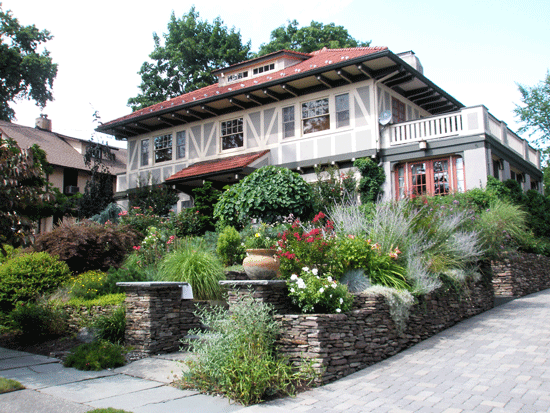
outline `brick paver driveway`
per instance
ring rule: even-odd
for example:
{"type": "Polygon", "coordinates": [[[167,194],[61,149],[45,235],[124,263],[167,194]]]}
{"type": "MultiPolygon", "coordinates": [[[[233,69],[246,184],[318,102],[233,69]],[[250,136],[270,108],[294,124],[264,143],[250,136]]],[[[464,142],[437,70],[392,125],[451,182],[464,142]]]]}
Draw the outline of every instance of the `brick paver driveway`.
{"type": "Polygon", "coordinates": [[[550,412],[550,289],[523,298],[514,300],[459,324],[389,359],[330,384],[301,394],[294,398],[287,398],[239,410],[243,413],[270,412],[377,412],[432,412],[437,413],[482,412],[550,412]]]}

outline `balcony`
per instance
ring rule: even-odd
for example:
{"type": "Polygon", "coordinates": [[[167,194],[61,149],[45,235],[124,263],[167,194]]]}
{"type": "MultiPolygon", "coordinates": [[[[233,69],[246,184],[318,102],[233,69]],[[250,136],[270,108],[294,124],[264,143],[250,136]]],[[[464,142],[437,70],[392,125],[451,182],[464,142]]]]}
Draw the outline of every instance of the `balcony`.
{"type": "Polygon", "coordinates": [[[382,146],[386,148],[423,141],[429,144],[430,140],[457,137],[462,137],[487,134],[515,152],[526,161],[540,169],[540,160],[539,151],[531,147],[528,142],[511,131],[504,122],[500,121],[490,114],[485,106],[476,106],[461,109],[460,111],[450,113],[392,125],[383,131],[382,146]]]}

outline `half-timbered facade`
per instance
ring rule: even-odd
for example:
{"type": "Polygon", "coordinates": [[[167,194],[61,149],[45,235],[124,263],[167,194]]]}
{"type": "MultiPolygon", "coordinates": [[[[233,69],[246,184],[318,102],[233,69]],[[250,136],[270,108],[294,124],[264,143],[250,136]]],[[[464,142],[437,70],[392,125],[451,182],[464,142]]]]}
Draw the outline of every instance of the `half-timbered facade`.
{"type": "Polygon", "coordinates": [[[372,157],[384,166],[387,176],[384,192],[387,198],[419,194],[441,194],[484,186],[490,174],[501,179],[515,178],[527,189],[540,189],[541,178],[539,153],[489,113],[484,106],[466,107],[424,76],[421,64],[413,52],[395,54],[383,46],[344,49],[324,49],[307,54],[290,51],[280,51],[215,71],[218,83],[138,111],[100,126],[98,130],[128,141],[127,175],[119,179],[118,191],[122,193],[149,179],[174,185],[185,195],[208,179],[219,187],[234,183],[258,167],[269,164],[283,166],[299,172],[307,179],[312,179],[315,165],[337,165],[342,169],[349,168],[357,157],[372,157]]]}

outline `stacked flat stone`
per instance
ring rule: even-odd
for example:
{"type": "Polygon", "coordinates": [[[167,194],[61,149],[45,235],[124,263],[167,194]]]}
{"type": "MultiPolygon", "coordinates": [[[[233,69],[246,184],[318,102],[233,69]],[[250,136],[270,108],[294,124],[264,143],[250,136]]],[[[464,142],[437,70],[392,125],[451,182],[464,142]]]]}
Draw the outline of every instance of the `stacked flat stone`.
{"type": "Polygon", "coordinates": [[[550,257],[535,254],[525,253],[511,253],[500,261],[492,262],[493,282],[496,297],[520,297],[550,288],[550,257]]]}

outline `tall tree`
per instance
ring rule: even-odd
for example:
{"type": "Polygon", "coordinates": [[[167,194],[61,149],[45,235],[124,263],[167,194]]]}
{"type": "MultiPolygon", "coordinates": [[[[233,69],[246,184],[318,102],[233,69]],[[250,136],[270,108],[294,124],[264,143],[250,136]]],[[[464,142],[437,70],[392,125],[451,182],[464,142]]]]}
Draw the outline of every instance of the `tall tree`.
{"type": "Polygon", "coordinates": [[[309,53],[324,48],[322,47],[333,48],[364,47],[370,45],[370,41],[362,42],[353,38],[343,26],[337,26],[333,23],[325,25],[323,23],[312,21],[309,26],[298,28],[299,24],[295,19],[286,26],[282,25],[271,32],[269,43],[261,45],[257,56],[260,56],[283,49],[296,51],[305,53],[309,53]]]}
{"type": "Polygon", "coordinates": [[[29,211],[33,210],[37,205],[41,205],[48,201],[53,201],[54,195],[45,189],[44,173],[42,160],[44,153],[35,145],[27,150],[20,148],[12,139],[4,138],[0,135],[0,191],[0,253],[6,253],[1,245],[5,243],[15,246],[26,244],[30,239],[33,219],[29,217],[29,211]]]}
{"type": "Polygon", "coordinates": [[[535,142],[539,144],[546,144],[550,143],[550,71],[547,71],[546,77],[535,86],[531,87],[518,84],[519,90],[522,96],[522,105],[516,105],[514,112],[515,114],[523,124],[518,131],[521,133],[528,132],[530,136],[537,135],[535,142]]]}
{"type": "Polygon", "coordinates": [[[168,32],[163,35],[163,42],[156,32],[153,36],[155,46],[153,52],[149,55],[150,61],[144,62],[139,72],[142,79],[138,96],[129,99],[128,104],[134,111],[215,83],[216,79],[211,73],[214,69],[241,62],[249,57],[250,43],[242,44],[240,32],[234,28],[228,29],[219,17],[211,23],[200,18],[194,7],[180,19],[175,17],[173,11],[167,27],[168,32]]]}
{"type": "Polygon", "coordinates": [[[40,31],[35,25],[27,26],[21,26],[17,19],[13,17],[11,11],[4,12],[0,2],[0,119],[9,121],[15,118],[15,113],[8,103],[23,99],[33,100],[43,109],[47,102],[53,100],[52,91],[53,82],[57,74],[57,64],[53,63],[49,53],[45,48],[41,53],[38,49],[41,44],[53,38],[47,30],[40,31]]]}

